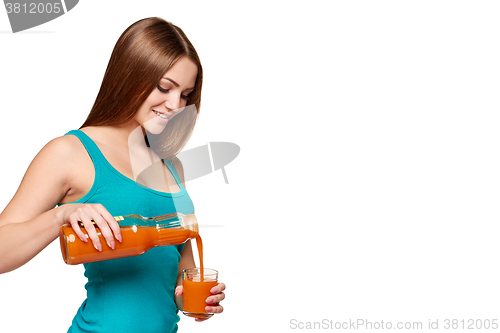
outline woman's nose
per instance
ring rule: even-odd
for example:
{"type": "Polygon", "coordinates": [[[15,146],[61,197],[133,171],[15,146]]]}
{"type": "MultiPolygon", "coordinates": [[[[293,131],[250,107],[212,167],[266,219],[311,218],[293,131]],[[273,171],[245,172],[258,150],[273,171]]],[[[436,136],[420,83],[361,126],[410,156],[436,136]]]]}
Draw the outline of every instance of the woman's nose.
{"type": "Polygon", "coordinates": [[[180,96],[177,97],[171,96],[171,98],[170,98],[165,101],[165,105],[169,111],[172,111],[180,108],[181,106],[181,100],[180,96]]]}

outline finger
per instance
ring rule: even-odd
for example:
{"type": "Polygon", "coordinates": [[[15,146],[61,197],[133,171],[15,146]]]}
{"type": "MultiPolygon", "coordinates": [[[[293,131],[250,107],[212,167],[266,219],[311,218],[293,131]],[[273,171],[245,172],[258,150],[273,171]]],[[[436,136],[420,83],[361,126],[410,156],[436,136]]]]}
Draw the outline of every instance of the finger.
{"type": "Polygon", "coordinates": [[[181,296],[183,293],[183,286],[177,286],[175,290],[175,296],[181,296]]]}
{"type": "Polygon", "coordinates": [[[113,216],[106,210],[104,206],[103,206],[99,204],[97,206],[96,204],[96,209],[103,218],[107,223],[109,227],[112,231],[114,235],[114,236],[120,243],[122,242],[122,238],[121,231],[119,224],[113,216]]]}
{"type": "Polygon", "coordinates": [[[115,243],[114,239],[113,234],[107,223],[100,215],[96,215],[93,219],[93,220],[98,227],[99,227],[101,234],[104,238],[105,239],[107,244],[111,249],[115,249],[115,243]]]}
{"type": "Polygon", "coordinates": [[[78,236],[80,240],[86,243],[87,241],[87,237],[80,226],[78,222],[80,222],[78,219],[74,218],[70,220],[69,221],[69,222],[76,235],[78,236]]]}
{"type": "Polygon", "coordinates": [[[81,221],[84,226],[89,238],[90,238],[94,246],[98,251],[102,251],[102,246],[96,230],[90,218],[86,216],[84,218],[82,215],[81,221]]]}
{"type": "Polygon", "coordinates": [[[214,287],[209,291],[213,294],[217,294],[220,293],[226,289],[226,285],[224,283],[220,283],[216,286],[214,287]]]}
{"type": "Polygon", "coordinates": [[[220,302],[225,299],[225,294],[223,293],[221,293],[214,296],[211,296],[206,299],[206,303],[209,304],[216,304],[220,302]]]}
{"type": "Polygon", "coordinates": [[[222,313],[223,311],[223,307],[220,305],[216,306],[209,306],[205,307],[205,311],[209,313],[222,313]]]}
{"type": "Polygon", "coordinates": [[[211,317],[200,318],[199,317],[195,318],[196,323],[197,322],[201,322],[206,320],[210,318],[211,317]]]}

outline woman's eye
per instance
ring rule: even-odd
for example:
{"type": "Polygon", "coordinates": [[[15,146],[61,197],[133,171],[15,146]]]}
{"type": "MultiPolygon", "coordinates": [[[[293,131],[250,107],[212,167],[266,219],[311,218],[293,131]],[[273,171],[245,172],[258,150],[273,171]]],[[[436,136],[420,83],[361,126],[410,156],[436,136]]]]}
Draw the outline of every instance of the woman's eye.
{"type": "Polygon", "coordinates": [[[158,90],[159,90],[164,93],[168,93],[169,91],[169,90],[162,87],[158,84],[157,85],[158,90]]]}
{"type": "MultiPolygon", "coordinates": [[[[169,91],[169,89],[166,89],[162,87],[158,84],[157,83],[157,88],[160,92],[164,93],[168,93],[169,91]]],[[[186,95],[181,94],[181,97],[186,100],[189,100],[189,97],[186,95]]]]}

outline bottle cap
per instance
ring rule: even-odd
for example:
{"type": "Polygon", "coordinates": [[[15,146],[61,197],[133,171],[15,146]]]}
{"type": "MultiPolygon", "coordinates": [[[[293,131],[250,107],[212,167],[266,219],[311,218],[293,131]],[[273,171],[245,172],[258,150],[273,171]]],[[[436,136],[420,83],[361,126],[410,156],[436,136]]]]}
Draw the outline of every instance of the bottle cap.
{"type": "Polygon", "coordinates": [[[195,215],[193,214],[183,215],[182,223],[184,228],[187,229],[197,232],[198,232],[198,223],[195,215]]]}

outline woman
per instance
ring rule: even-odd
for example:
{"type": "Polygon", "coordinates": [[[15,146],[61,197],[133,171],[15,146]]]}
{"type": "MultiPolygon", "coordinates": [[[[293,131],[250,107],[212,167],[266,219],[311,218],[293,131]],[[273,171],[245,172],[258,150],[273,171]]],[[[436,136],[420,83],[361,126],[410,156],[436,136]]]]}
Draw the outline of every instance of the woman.
{"type": "MultiPolygon", "coordinates": [[[[119,225],[112,216],[134,214],[154,216],[176,212],[194,214],[194,207],[183,185],[182,165],[175,156],[184,146],[192,131],[201,99],[202,69],[197,53],[181,29],[159,18],[148,18],[135,23],[122,34],[115,46],[93,108],[82,127],[50,142],[39,152],[30,165],[15,195],[0,216],[0,274],[22,266],[58,237],[59,229],[63,224],[69,223],[83,242],[90,241],[99,252],[105,246],[112,248],[122,240],[119,225]],[[154,160],[166,159],[156,172],[164,182],[164,186],[152,187],[139,185],[135,182],[149,169],[144,157],[154,160]],[[92,221],[99,226],[106,243],[101,245],[92,221]],[[88,237],[80,230],[79,221],[85,226],[88,237]]],[[[178,319],[177,309],[182,307],[182,289],[180,275],[183,269],[195,266],[190,240],[184,245],[157,247],[140,256],[85,264],[87,298],[78,311],[68,332],[176,332],[178,319]]],[[[207,299],[207,312],[220,313],[223,309],[218,303],[224,299],[225,284],[221,283],[210,291],[214,294],[207,299]]]]}

